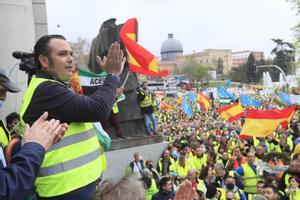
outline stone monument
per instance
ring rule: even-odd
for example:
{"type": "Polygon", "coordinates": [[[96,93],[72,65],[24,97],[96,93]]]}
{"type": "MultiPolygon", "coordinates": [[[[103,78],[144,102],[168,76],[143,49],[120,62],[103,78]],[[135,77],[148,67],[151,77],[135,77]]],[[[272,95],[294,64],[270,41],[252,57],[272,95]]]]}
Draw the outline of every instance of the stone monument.
{"type": "MultiPolygon", "coordinates": [[[[120,86],[124,83],[127,73],[129,73],[129,76],[124,86],[124,92],[126,99],[118,103],[119,111],[119,119],[124,135],[128,138],[125,140],[116,140],[117,137],[112,126],[109,130],[109,134],[113,141],[111,149],[113,150],[123,148],[125,148],[155,143],[162,142],[162,136],[151,138],[146,135],[146,131],[144,127],[144,121],[139,105],[137,98],[137,89],[139,86],[137,75],[133,72],[129,72],[128,63],[126,62],[122,73],[120,76],[120,86]]],[[[96,60],[96,55],[103,55],[103,53],[107,52],[111,44],[116,41],[121,43],[121,47],[126,53],[124,45],[121,42],[119,35],[119,32],[122,26],[123,25],[116,25],[116,19],[112,18],[104,22],[101,26],[98,35],[93,39],[90,51],[88,68],[93,72],[98,73],[102,71],[96,60]]]]}

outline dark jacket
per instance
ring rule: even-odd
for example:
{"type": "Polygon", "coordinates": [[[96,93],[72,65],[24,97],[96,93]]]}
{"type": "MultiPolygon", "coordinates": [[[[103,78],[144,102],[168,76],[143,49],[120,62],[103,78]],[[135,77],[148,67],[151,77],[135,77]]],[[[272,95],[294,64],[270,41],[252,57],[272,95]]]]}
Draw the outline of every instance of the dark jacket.
{"type": "Polygon", "coordinates": [[[44,148],[40,145],[36,143],[25,143],[20,152],[13,156],[11,163],[4,168],[0,169],[0,200],[14,200],[18,199],[20,200],[25,198],[28,194],[31,189],[41,165],[44,158],[45,152],[44,148]]]}
{"type": "Polygon", "coordinates": [[[157,193],[152,196],[152,200],[173,200],[175,197],[175,192],[173,191],[169,192],[171,193],[159,192],[157,193]]]}
{"type": "MultiPolygon", "coordinates": [[[[53,118],[69,124],[72,122],[95,122],[106,119],[109,115],[113,106],[116,93],[116,89],[118,86],[119,78],[115,76],[108,74],[102,86],[101,86],[95,91],[93,95],[89,96],[79,95],[70,90],[63,85],[55,82],[47,81],[40,84],[36,89],[34,93],[31,101],[23,117],[24,122],[28,123],[30,125],[42,115],[46,111],[49,113],[48,118],[51,119],[53,118]]],[[[53,79],[52,77],[43,73],[41,73],[36,76],[42,78],[53,79]]]]}
{"type": "MultiPolygon", "coordinates": [[[[89,96],[80,95],[75,93],[64,84],[51,81],[51,80],[43,82],[35,89],[31,100],[23,116],[24,122],[30,125],[35,121],[46,111],[48,112],[48,120],[53,118],[69,124],[72,122],[95,122],[106,119],[109,115],[113,106],[119,81],[119,77],[111,74],[108,74],[104,81],[103,85],[96,90],[93,95],[89,96]]],[[[88,199],[93,193],[96,188],[92,185],[92,190],[89,189],[89,185],[86,186],[61,196],[56,199],[88,199]]],[[[52,79],[54,78],[44,73],[40,73],[35,77],[40,78],[52,79]]]]}

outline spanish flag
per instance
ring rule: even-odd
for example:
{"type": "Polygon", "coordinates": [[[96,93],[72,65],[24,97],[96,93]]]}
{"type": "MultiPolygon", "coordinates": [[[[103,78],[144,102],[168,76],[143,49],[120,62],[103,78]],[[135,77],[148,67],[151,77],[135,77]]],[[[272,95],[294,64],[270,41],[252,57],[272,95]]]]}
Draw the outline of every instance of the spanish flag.
{"type": "Polygon", "coordinates": [[[171,105],[167,104],[163,101],[161,101],[160,104],[160,109],[169,110],[173,110],[173,107],[171,105]]]}
{"type": "Polygon", "coordinates": [[[201,106],[204,111],[208,110],[211,106],[210,99],[206,96],[200,92],[199,94],[198,92],[197,99],[197,103],[201,106]]]}
{"type": "Polygon", "coordinates": [[[121,39],[127,50],[128,55],[128,59],[129,69],[134,72],[150,76],[165,76],[169,74],[169,71],[165,70],[159,72],[158,67],[158,62],[154,55],[153,55],[144,48],[137,43],[137,35],[136,37],[137,29],[137,20],[136,18],[132,18],[127,21],[122,27],[119,34],[121,39]]]}
{"type": "Polygon", "coordinates": [[[238,119],[244,114],[244,110],[242,106],[240,104],[236,103],[232,104],[228,106],[225,106],[218,109],[217,112],[219,114],[226,120],[230,123],[238,119]]]}
{"type": "Polygon", "coordinates": [[[294,105],[282,110],[261,110],[251,109],[246,113],[246,117],[245,122],[242,129],[241,134],[242,135],[254,136],[259,137],[265,137],[269,135],[282,123],[286,121],[290,122],[292,118],[296,111],[297,107],[298,106],[294,105]]]}

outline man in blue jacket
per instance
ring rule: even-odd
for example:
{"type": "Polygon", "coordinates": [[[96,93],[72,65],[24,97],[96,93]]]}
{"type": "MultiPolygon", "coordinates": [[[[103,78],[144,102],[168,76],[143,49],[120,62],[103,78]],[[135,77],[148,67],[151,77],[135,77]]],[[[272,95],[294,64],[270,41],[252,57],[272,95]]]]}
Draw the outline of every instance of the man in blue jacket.
{"type": "MultiPolygon", "coordinates": [[[[8,132],[4,130],[6,127],[1,127],[0,142],[0,200],[7,200],[24,199],[32,187],[44,158],[45,153],[53,143],[58,142],[67,128],[67,124],[62,124],[57,120],[53,120],[47,121],[48,114],[46,111],[41,117],[32,124],[32,126],[26,125],[24,132],[23,145],[21,149],[17,154],[13,156],[10,162],[7,162],[4,151],[5,146],[10,146],[10,137],[8,132]]],[[[8,77],[5,74],[4,70],[0,68],[0,101],[2,105],[6,98],[6,93],[10,92],[14,93],[19,91],[18,87],[10,81],[8,77]]]]}

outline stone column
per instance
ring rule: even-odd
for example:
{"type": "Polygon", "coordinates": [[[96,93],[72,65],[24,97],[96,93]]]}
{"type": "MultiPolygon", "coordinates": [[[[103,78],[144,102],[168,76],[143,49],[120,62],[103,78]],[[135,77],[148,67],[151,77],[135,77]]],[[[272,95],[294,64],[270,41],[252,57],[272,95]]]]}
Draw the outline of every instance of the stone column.
{"type": "Polygon", "coordinates": [[[34,23],[33,19],[32,4],[32,0],[0,0],[0,25],[1,29],[0,34],[0,53],[1,57],[0,62],[0,67],[4,68],[7,74],[13,82],[17,83],[22,90],[23,91],[16,94],[8,93],[6,103],[5,101],[4,106],[0,111],[0,118],[3,119],[9,113],[14,111],[19,112],[21,103],[27,84],[27,77],[24,72],[19,70],[19,66],[15,64],[19,61],[12,57],[12,51],[25,51],[29,52],[32,51],[35,40],[34,23]]]}

